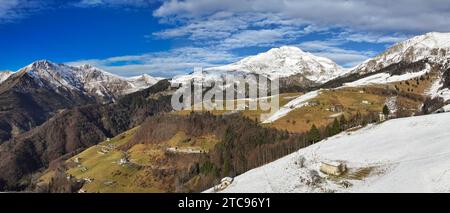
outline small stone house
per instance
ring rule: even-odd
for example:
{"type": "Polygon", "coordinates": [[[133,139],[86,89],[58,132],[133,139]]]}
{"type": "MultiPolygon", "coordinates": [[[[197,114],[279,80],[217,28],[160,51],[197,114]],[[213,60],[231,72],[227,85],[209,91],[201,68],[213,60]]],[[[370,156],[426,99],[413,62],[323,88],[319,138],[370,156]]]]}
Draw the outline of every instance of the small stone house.
{"type": "Polygon", "coordinates": [[[320,170],[322,173],[335,176],[339,176],[344,173],[347,169],[345,164],[340,162],[321,162],[320,170]]]}
{"type": "Polygon", "coordinates": [[[220,184],[219,184],[215,186],[214,187],[214,191],[221,191],[228,187],[232,183],[234,179],[230,177],[226,177],[221,180],[220,184]]]}

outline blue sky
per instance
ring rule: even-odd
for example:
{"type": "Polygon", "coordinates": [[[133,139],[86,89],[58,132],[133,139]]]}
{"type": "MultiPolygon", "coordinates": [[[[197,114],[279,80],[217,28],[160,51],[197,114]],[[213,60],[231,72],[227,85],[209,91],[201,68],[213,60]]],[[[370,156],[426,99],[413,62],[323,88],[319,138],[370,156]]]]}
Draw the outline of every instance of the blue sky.
{"type": "Polygon", "coordinates": [[[392,1],[315,0],[148,0],[0,0],[0,70],[17,70],[36,60],[43,59],[75,65],[88,63],[123,76],[131,76],[145,73],[155,76],[167,77],[191,71],[196,66],[207,67],[234,62],[246,56],[251,55],[284,45],[293,45],[318,55],[328,57],[344,67],[351,67],[383,51],[386,47],[415,35],[431,31],[450,31],[450,3],[438,0],[424,1],[406,0],[392,1]]]}

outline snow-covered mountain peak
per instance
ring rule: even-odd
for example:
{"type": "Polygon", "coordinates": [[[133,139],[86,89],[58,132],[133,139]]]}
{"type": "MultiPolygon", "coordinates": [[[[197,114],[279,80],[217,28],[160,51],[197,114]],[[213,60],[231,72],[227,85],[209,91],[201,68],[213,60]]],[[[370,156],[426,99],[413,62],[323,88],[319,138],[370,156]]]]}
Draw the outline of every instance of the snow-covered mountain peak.
{"type": "Polygon", "coordinates": [[[123,78],[119,76],[108,72],[104,70],[93,66],[89,64],[85,64],[83,65],[72,67],[73,68],[77,71],[81,73],[83,74],[81,75],[89,75],[96,74],[96,76],[106,76],[116,78],[123,78]]]}
{"type": "MultiPolygon", "coordinates": [[[[279,55],[288,57],[291,55],[307,54],[304,51],[297,47],[293,46],[280,46],[282,47],[274,48],[273,48],[266,52],[266,54],[279,55]]],[[[260,53],[263,55],[264,55],[264,53],[260,53]]]]}
{"type": "Polygon", "coordinates": [[[263,75],[272,79],[292,76],[299,74],[312,81],[318,83],[323,83],[341,75],[347,71],[342,68],[331,60],[326,58],[320,57],[307,52],[302,51],[300,48],[292,46],[282,46],[282,47],[270,49],[269,51],[252,56],[247,57],[235,63],[227,65],[205,69],[207,71],[240,71],[254,73],[263,75]]]}
{"type": "Polygon", "coordinates": [[[25,73],[32,77],[40,86],[50,88],[58,91],[62,89],[69,91],[77,91],[110,100],[116,97],[143,89],[151,86],[160,80],[147,75],[139,77],[134,80],[131,80],[124,78],[87,64],[79,66],[71,66],[63,64],[59,64],[46,60],[39,60],[25,67],[18,72],[20,75],[25,73]]]}
{"type": "Polygon", "coordinates": [[[81,69],[91,69],[96,68],[91,65],[89,64],[84,64],[79,66],[77,66],[81,69]]]}
{"type": "Polygon", "coordinates": [[[49,69],[55,66],[57,66],[57,64],[47,60],[40,60],[36,61],[27,66],[28,68],[33,69],[49,69]]]}
{"type": "Polygon", "coordinates": [[[98,75],[105,76],[112,76],[117,78],[121,78],[118,76],[113,74],[93,66],[89,64],[86,64],[78,66],[71,66],[64,64],[55,63],[48,60],[40,60],[35,62],[34,62],[21,70],[32,74],[38,74],[41,72],[45,72],[62,75],[60,77],[79,76],[88,76],[94,73],[98,75]]]}
{"type": "Polygon", "coordinates": [[[430,48],[450,48],[450,33],[431,32],[426,34],[414,37],[404,42],[402,42],[405,46],[418,45],[424,46],[430,48]]]}
{"type": "Polygon", "coordinates": [[[156,80],[160,80],[162,78],[156,78],[151,76],[147,74],[143,74],[141,75],[127,78],[130,80],[137,80],[147,82],[152,82],[156,80]]]}
{"type": "Polygon", "coordinates": [[[381,54],[360,64],[351,71],[353,73],[369,73],[396,63],[403,62],[410,63],[422,60],[423,59],[427,59],[434,62],[442,63],[450,57],[450,33],[431,32],[426,34],[417,36],[402,42],[397,43],[381,54]]]}
{"type": "Polygon", "coordinates": [[[245,58],[234,64],[250,64],[263,63],[267,65],[275,65],[271,68],[283,68],[283,66],[292,66],[304,64],[309,63],[317,63],[322,65],[340,68],[339,66],[329,59],[317,56],[307,52],[302,51],[300,48],[292,46],[281,46],[283,47],[269,49],[269,51],[245,58]],[[320,64],[322,62],[327,64],[320,64]]]}
{"type": "MultiPolygon", "coordinates": [[[[443,49],[450,49],[450,33],[431,32],[426,34],[417,36],[407,40],[394,45],[390,48],[382,55],[400,53],[405,53],[412,52],[420,54],[421,56],[431,53],[424,50],[443,49]]],[[[432,53],[429,55],[437,55],[440,53],[432,53]]],[[[449,54],[448,53],[444,53],[441,56],[449,54]]]]}
{"type": "Polygon", "coordinates": [[[159,81],[163,79],[163,78],[154,77],[147,74],[143,74],[139,76],[130,77],[126,79],[127,81],[131,83],[132,87],[126,92],[131,93],[137,91],[143,88],[149,87],[149,85],[153,85],[157,83],[159,81]]]}
{"type": "Polygon", "coordinates": [[[31,64],[20,70],[20,71],[29,73],[31,75],[49,80],[58,80],[55,78],[62,78],[66,80],[76,80],[76,76],[74,75],[80,74],[78,70],[76,70],[72,67],[64,64],[59,64],[46,60],[41,60],[34,62],[31,64]]]}
{"type": "Polygon", "coordinates": [[[7,79],[14,73],[10,71],[0,71],[0,83],[1,83],[7,79]]]}
{"type": "Polygon", "coordinates": [[[41,86],[45,85],[55,89],[60,87],[71,90],[78,90],[82,85],[81,79],[78,72],[71,67],[63,64],[57,64],[47,60],[39,60],[21,69],[18,73],[26,73],[33,77],[41,86]]]}

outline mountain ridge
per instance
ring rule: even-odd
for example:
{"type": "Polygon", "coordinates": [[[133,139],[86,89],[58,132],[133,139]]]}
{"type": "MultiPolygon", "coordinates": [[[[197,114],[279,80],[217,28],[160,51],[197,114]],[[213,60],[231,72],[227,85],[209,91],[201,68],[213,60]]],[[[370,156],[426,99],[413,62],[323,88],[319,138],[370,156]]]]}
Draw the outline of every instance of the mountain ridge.
{"type": "MultiPolygon", "coordinates": [[[[237,76],[257,75],[262,76],[270,80],[279,79],[287,86],[296,86],[301,88],[308,87],[312,85],[318,85],[335,78],[348,72],[348,70],[341,67],[330,59],[324,57],[316,56],[311,53],[302,51],[300,48],[293,46],[282,46],[278,48],[273,48],[265,52],[260,53],[256,55],[246,57],[234,63],[220,66],[206,68],[202,70],[202,81],[206,81],[221,78],[226,75],[237,76]],[[292,78],[290,81],[288,78],[292,78]]],[[[187,82],[200,76],[196,72],[190,74],[174,76],[171,82],[180,83],[187,82]]]]}
{"type": "Polygon", "coordinates": [[[41,60],[32,63],[16,72],[0,73],[5,80],[0,83],[0,143],[7,140],[16,135],[40,125],[60,110],[89,104],[113,102],[127,94],[139,91],[157,83],[161,79],[156,79],[150,76],[137,77],[129,80],[107,72],[89,65],[84,65],[77,67],[54,63],[47,60],[41,60]]]}
{"type": "Polygon", "coordinates": [[[10,77],[8,76],[10,76],[14,73],[11,71],[0,71],[0,83],[1,83],[7,79],[10,77]]]}
{"type": "Polygon", "coordinates": [[[148,88],[119,98],[116,102],[107,104],[93,103],[61,110],[46,120],[40,125],[26,132],[23,132],[8,140],[0,144],[0,186],[0,190],[25,190],[25,188],[30,186],[31,178],[30,174],[36,172],[40,169],[49,167],[53,163],[57,164],[58,159],[89,147],[129,129],[141,123],[148,117],[162,112],[166,112],[170,111],[170,97],[165,93],[170,85],[167,80],[163,80],[148,88]],[[158,97],[152,97],[158,93],[158,97]]]}
{"type": "Polygon", "coordinates": [[[264,75],[272,79],[277,78],[288,77],[293,75],[300,74],[312,81],[319,83],[323,83],[335,77],[345,71],[345,70],[330,59],[324,57],[316,56],[312,53],[306,52],[295,46],[282,46],[278,48],[273,48],[265,52],[252,56],[247,57],[231,64],[217,67],[209,68],[205,70],[234,71],[239,70],[264,75]]]}
{"type": "Polygon", "coordinates": [[[64,64],[57,64],[47,60],[38,60],[16,72],[18,73],[24,72],[29,74],[37,80],[40,85],[42,85],[42,79],[47,81],[53,89],[62,88],[70,90],[76,90],[107,100],[114,100],[119,96],[131,93],[148,87],[160,80],[147,75],[146,78],[133,78],[133,81],[108,72],[87,64],[79,66],[71,66],[64,64]]]}
{"type": "Polygon", "coordinates": [[[374,57],[363,62],[352,69],[349,73],[365,73],[370,72],[376,69],[380,69],[395,63],[398,63],[402,61],[407,62],[415,62],[426,58],[435,62],[442,63],[441,59],[448,58],[450,55],[450,33],[445,33],[432,32],[425,34],[416,36],[401,42],[394,44],[382,53],[374,57]]]}

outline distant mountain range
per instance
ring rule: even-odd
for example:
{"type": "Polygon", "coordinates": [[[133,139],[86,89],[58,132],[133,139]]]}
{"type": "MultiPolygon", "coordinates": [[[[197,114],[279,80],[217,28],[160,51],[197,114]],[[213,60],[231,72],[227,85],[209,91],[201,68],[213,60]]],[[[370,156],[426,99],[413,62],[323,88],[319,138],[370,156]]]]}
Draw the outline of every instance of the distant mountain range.
{"type": "Polygon", "coordinates": [[[3,72],[0,76],[1,82],[5,81],[10,77],[21,76],[26,75],[34,79],[34,80],[40,87],[62,92],[78,92],[91,97],[106,101],[111,101],[122,95],[128,94],[149,87],[162,78],[155,78],[145,74],[137,77],[125,78],[115,75],[89,65],[75,66],[70,66],[63,64],[58,64],[45,60],[37,61],[21,69],[15,73],[11,72],[3,72]]]}
{"type": "Polygon", "coordinates": [[[23,68],[16,72],[1,72],[0,95],[0,141],[6,140],[13,136],[29,130],[43,123],[55,113],[59,110],[89,104],[113,102],[121,96],[147,88],[162,79],[145,75],[129,78],[120,77],[89,65],[85,65],[77,67],[53,63],[49,61],[44,60],[37,61],[23,68]]]}
{"type": "MultiPolygon", "coordinates": [[[[27,126],[30,130],[26,132],[19,132],[7,141],[3,140],[0,144],[0,190],[29,190],[33,181],[30,175],[43,168],[56,167],[65,157],[78,152],[136,126],[145,121],[148,117],[156,115],[162,112],[171,112],[170,97],[166,92],[170,86],[168,80],[162,80],[152,87],[120,97],[114,102],[105,104],[90,102],[82,106],[80,101],[76,102],[77,106],[68,107],[51,114],[47,113],[48,120],[36,120],[43,123],[35,127],[27,126]],[[153,96],[158,96],[157,100],[153,96]]],[[[2,112],[10,117],[19,116],[20,112],[29,114],[36,113],[32,108],[40,106],[31,102],[29,108],[21,108],[17,110],[2,112]]],[[[60,99],[54,92],[44,100],[56,102],[61,101],[61,105],[68,100],[60,99]]],[[[2,114],[2,122],[9,121],[18,122],[18,119],[6,120],[2,114]]],[[[3,125],[2,130],[9,131],[8,127],[3,125]]],[[[37,95],[37,99],[47,97],[37,95]]],[[[36,117],[24,117],[32,120],[36,117]]],[[[22,123],[27,124],[26,119],[22,123]]]]}
{"type": "Polygon", "coordinates": [[[323,83],[340,76],[346,73],[346,69],[341,67],[331,60],[323,57],[316,56],[310,53],[303,51],[297,47],[289,46],[285,46],[278,48],[274,48],[264,53],[261,53],[255,56],[247,57],[235,63],[223,66],[205,69],[208,71],[228,71],[226,72],[235,71],[241,71],[263,75],[271,79],[287,77],[297,75],[301,75],[312,82],[323,83]]]}
{"type": "MultiPolygon", "coordinates": [[[[341,67],[331,60],[323,57],[316,56],[310,53],[302,51],[300,48],[292,46],[285,46],[278,48],[274,48],[266,52],[254,56],[250,56],[232,64],[216,67],[207,68],[203,70],[203,80],[207,81],[222,78],[226,75],[229,76],[242,76],[253,75],[262,76],[269,79],[279,79],[282,87],[290,87],[295,86],[301,88],[306,88],[319,85],[333,79],[345,74],[349,71],[341,67]]],[[[179,83],[185,82],[198,77],[198,73],[193,73],[188,75],[175,76],[172,81],[179,83]]]]}
{"type": "MultiPolygon", "coordinates": [[[[388,72],[392,75],[400,74],[397,72],[393,72],[392,68],[417,63],[424,62],[438,64],[444,67],[449,67],[450,45],[450,33],[444,33],[432,32],[424,35],[417,36],[394,45],[383,53],[371,59],[365,61],[359,65],[353,68],[342,68],[330,59],[313,55],[293,46],[285,46],[278,48],[274,48],[268,51],[254,56],[250,56],[232,64],[204,69],[202,75],[204,81],[222,78],[225,74],[241,76],[252,75],[261,75],[270,79],[280,79],[281,87],[294,87],[298,89],[308,90],[308,88],[318,88],[322,85],[337,85],[336,82],[350,82],[382,72],[388,72]]],[[[194,73],[187,75],[175,76],[172,81],[178,83],[189,81],[195,77],[198,77],[198,73],[194,73]]],[[[422,70],[410,70],[403,70],[403,72],[417,72],[422,70]]]]}

